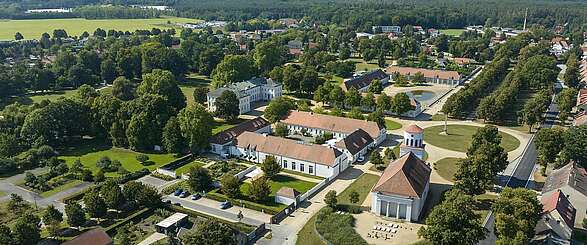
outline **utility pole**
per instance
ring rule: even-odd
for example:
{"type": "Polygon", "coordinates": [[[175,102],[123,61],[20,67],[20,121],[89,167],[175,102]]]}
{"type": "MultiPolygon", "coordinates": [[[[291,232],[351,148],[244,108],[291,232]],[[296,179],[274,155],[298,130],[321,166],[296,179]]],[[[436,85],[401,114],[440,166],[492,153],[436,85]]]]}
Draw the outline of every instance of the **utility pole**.
{"type": "Polygon", "coordinates": [[[523,29],[525,32],[527,23],[527,18],[528,8],[525,9],[525,14],[523,26],[523,29]]]}

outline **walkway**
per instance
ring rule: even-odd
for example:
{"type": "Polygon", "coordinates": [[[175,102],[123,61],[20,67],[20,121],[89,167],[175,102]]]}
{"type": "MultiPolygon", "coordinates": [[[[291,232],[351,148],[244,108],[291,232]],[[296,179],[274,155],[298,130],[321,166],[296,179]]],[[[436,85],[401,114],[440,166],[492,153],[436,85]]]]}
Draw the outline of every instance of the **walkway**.
{"type": "Polygon", "coordinates": [[[156,232],[152,234],[136,245],[149,245],[154,243],[165,238],[167,238],[167,235],[160,233],[156,232]]]}

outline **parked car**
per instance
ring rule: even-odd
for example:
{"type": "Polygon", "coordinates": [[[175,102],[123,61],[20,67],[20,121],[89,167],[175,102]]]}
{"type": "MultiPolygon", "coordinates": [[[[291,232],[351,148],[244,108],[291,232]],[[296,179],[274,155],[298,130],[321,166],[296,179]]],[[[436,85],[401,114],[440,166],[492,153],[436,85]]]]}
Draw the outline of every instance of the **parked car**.
{"type": "Polygon", "coordinates": [[[363,162],[365,160],[364,156],[359,156],[358,161],[359,162],[363,162]]]}
{"type": "Polygon", "coordinates": [[[165,200],[164,202],[167,204],[171,204],[172,203],[171,200],[165,200]]]}
{"type": "Polygon", "coordinates": [[[175,190],[174,195],[175,196],[179,196],[183,191],[183,189],[179,188],[175,190]]]}
{"type": "Polygon", "coordinates": [[[225,201],[220,203],[220,208],[222,209],[226,209],[231,207],[232,205],[229,201],[225,201]]]}
{"type": "Polygon", "coordinates": [[[185,197],[189,196],[189,192],[185,191],[183,191],[180,195],[179,197],[181,198],[185,198],[185,197]]]}
{"type": "Polygon", "coordinates": [[[178,202],[176,203],[173,204],[177,206],[182,206],[181,203],[178,202]]]}
{"type": "Polygon", "coordinates": [[[191,200],[197,200],[201,198],[201,195],[198,193],[194,194],[193,194],[191,198],[191,200]]]}

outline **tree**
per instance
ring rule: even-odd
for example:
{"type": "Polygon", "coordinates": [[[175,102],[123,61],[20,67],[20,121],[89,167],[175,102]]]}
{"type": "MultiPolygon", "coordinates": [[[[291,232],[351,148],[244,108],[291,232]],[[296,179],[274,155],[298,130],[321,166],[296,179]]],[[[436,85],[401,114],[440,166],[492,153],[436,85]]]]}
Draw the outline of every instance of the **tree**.
{"type": "Polygon", "coordinates": [[[233,244],[237,243],[234,235],[234,231],[226,225],[212,219],[204,219],[198,223],[195,230],[188,232],[182,240],[186,244],[198,245],[219,244],[233,244]]]}
{"type": "Polygon", "coordinates": [[[186,99],[184,95],[179,87],[175,78],[171,72],[164,70],[154,69],[151,73],[143,74],[143,81],[139,85],[136,91],[139,96],[146,94],[154,94],[159,95],[163,97],[168,101],[170,105],[178,111],[186,107],[186,99]]]}
{"type": "Polygon", "coordinates": [[[412,83],[419,84],[421,84],[425,82],[425,79],[423,73],[419,72],[417,72],[412,79],[412,83]]]}
{"type": "Polygon", "coordinates": [[[121,76],[116,78],[113,83],[112,90],[112,95],[117,98],[124,101],[132,100],[135,97],[134,92],[134,86],[131,82],[131,81],[126,78],[121,76]]]}
{"type": "Polygon", "coordinates": [[[565,160],[570,161],[575,161],[579,165],[587,168],[587,151],[584,150],[587,149],[587,125],[576,127],[572,127],[566,131],[564,136],[565,146],[561,154],[565,160]]]}
{"type": "Polygon", "coordinates": [[[105,179],[104,171],[101,169],[99,169],[95,175],[94,178],[94,182],[103,182],[105,179]]]}
{"type": "Polygon", "coordinates": [[[250,199],[256,202],[261,202],[267,200],[271,192],[271,188],[268,180],[269,179],[264,176],[262,177],[261,177],[251,181],[251,184],[249,189],[248,190],[250,199]]]}
{"type": "Polygon", "coordinates": [[[362,105],[361,104],[361,99],[362,99],[361,95],[356,88],[352,87],[346,92],[346,93],[344,102],[347,108],[351,108],[362,105]]]}
{"type": "Polygon", "coordinates": [[[3,173],[11,173],[17,170],[17,164],[15,160],[14,159],[6,158],[0,158],[0,172],[3,173]]]}
{"type": "Polygon", "coordinates": [[[145,185],[143,184],[139,191],[136,194],[136,203],[142,206],[148,207],[151,208],[156,207],[161,204],[161,199],[162,197],[160,193],[153,186],[149,185],[145,185]]]}
{"type": "Polygon", "coordinates": [[[485,193],[485,191],[493,187],[493,181],[499,172],[503,171],[508,163],[507,158],[507,154],[501,146],[493,144],[482,144],[474,155],[470,156],[466,159],[458,161],[458,169],[455,175],[456,182],[455,187],[462,190],[468,194],[474,194],[476,195],[485,193]]]}
{"type": "Polygon", "coordinates": [[[349,113],[348,111],[347,117],[355,119],[364,120],[364,118],[363,114],[359,108],[357,107],[353,107],[349,113]]]}
{"type": "Polygon", "coordinates": [[[480,215],[474,212],[474,206],[475,200],[470,196],[457,189],[453,189],[446,193],[442,203],[434,207],[429,215],[426,219],[426,225],[418,230],[418,236],[422,237],[430,241],[434,244],[449,244],[462,245],[475,244],[486,237],[486,231],[480,221],[480,215]]]}
{"type": "Polygon", "coordinates": [[[374,109],[376,105],[375,98],[373,94],[374,93],[367,93],[367,95],[362,98],[361,102],[361,106],[367,110],[372,110],[374,109]]]}
{"type": "Polygon", "coordinates": [[[121,189],[115,181],[111,180],[109,180],[102,185],[100,189],[100,193],[103,198],[105,203],[107,207],[113,209],[117,209],[119,210],[126,201],[121,189]]]}
{"type": "Polygon", "coordinates": [[[382,165],[384,164],[383,159],[381,157],[380,153],[377,151],[375,150],[370,154],[369,161],[373,164],[378,168],[382,165]]]}
{"type": "Polygon", "coordinates": [[[75,202],[70,202],[65,205],[65,212],[67,217],[67,221],[70,226],[75,227],[79,227],[85,224],[86,220],[86,217],[84,211],[82,207],[79,203],[75,202]]]}
{"type": "Polygon", "coordinates": [[[376,103],[377,110],[386,111],[390,111],[392,108],[392,99],[384,93],[377,98],[376,103]]]}
{"type": "Polygon", "coordinates": [[[49,205],[45,210],[42,217],[43,223],[47,225],[48,227],[49,232],[52,236],[56,236],[60,227],[60,224],[63,220],[63,214],[52,205],[49,205]]]}
{"type": "Polygon", "coordinates": [[[86,212],[90,215],[90,217],[96,218],[100,218],[104,217],[107,213],[107,206],[103,198],[101,197],[100,196],[98,192],[89,192],[85,194],[83,200],[85,207],[86,212]]]}
{"type": "Polygon", "coordinates": [[[212,177],[211,177],[209,172],[206,168],[200,167],[195,167],[190,169],[188,183],[192,190],[198,192],[205,191],[209,189],[212,183],[212,177]]]}
{"type": "Polygon", "coordinates": [[[369,86],[368,91],[369,92],[376,94],[380,94],[383,90],[383,86],[380,80],[378,79],[374,79],[369,86]]]}
{"type": "Polygon", "coordinates": [[[385,121],[383,113],[381,110],[376,110],[368,115],[367,120],[370,121],[376,122],[380,127],[385,127],[385,121]]]}
{"type": "Polygon", "coordinates": [[[251,78],[254,74],[254,67],[253,63],[249,57],[244,55],[227,55],[215,68],[212,73],[212,80],[213,78],[212,87],[217,88],[222,87],[229,84],[245,80],[251,78]]]}
{"type": "Polygon", "coordinates": [[[518,241],[522,244],[527,244],[534,237],[536,225],[540,219],[542,211],[542,206],[535,194],[532,190],[521,188],[514,189],[506,187],[501,193],[498,199],[492,205],[492,209],[495,215],[495,226],[496,234],[498,239],[497,244],[511,244],[511,241],[518,241]]]}
{"type": "Polygon", "coordinates": [[[149,162],[149,156],[145,154],[139,154],[135,157],[137,161],[143,165],[145,165],[148,160],[149,162]]]}
{"type": "Polygon", "coordinates": [[[176,117],[171,117],[167,122],[163,130],[163,136],[162,140],[163,146],[166,152],[173,153],[181,153],[186,147],[184,138],[181,131],[180,125],[176,117]]]}
{"type": "Polygon", "coordinates": [[[563,129],[559,128],[542,128],[536,133],[535,142],[539,157],[538,158],[538,162],[543,166],[543,170],[550,163],[554,163],[556,160],[559,154],[563,149],[565,145],[564,138],[565,133],[563,129]]]}
{"type": "Polygon", "coordinates": [[[563,122],[567,120],[570,115],[570,113],[573,108],[576,104],[577,93],[578,93],[576,89],[570,88],[565,88],[557,95],[556,100],[556,102],[560,111],[559,117],[563,122]]]}
{"type": "Polygon", "coordinates": [[[274,123],[275,123],[284,118],[288,114],[290,110],[295,109],[295,103],[290,99],[282,97],[278,97],[270,102],[268,106],[266,108],[264,112],[264,116],[269,122],[274,123]]]}
{"type": "Polygon", "coordinates": [[[329,93],[329,97],[328,102],[332,105],[337,108],[340,108],[344,106],[345,96],[345,94],[340,86],[336,86],[332,88],[329,93]]]}
{"type": "Polygon", "coordinates": [[[212,128],[214,120],[203,105],[199,104],[193,104],[181,110],[178,116],[179,125],[183,136],[187,141],[192,152],[197,154],[203,151],[209,147],[209,140],[212,134],[212,128]]]}
{"type": "Polygon", "coordinates": [[[20,32],[16,32],[15,35],[15,40],[18,40],[16,41],[24,39],[24,37],[20,32]]]}
{"type": "Polygon", "coordinates": [[[128,226],[126,225],[124,226],[122,226],[117,229],[115,239],[117,242],[117,244],[124,245],[130,245],[132,244],[132,240],[131,240],[129,235],[128,226]]]}
{"type": "Polygon", "coordinates": [[[581,75],[580,73],[580,69],[577,57],[575,54],[571,53],[568,57],[566,64],[566,69],[563,78],[565,85],[566,85],[571,88],[576,88],[579,84],[581,75]]]}
{"type": "Polygon", "coordinates": [[[207,95],[209,91],[209,88],[207,87],[195,87],[193,92],[193,96],[194,100],[195,101],[201,104],[204,104],[207,100],[207,95]]]}
{"type": "Polygon", "coordinates": [[[0,224],[0,244],[6,245],[10,244],[14,244],[13,241],[12,235],[9,227],[3,224],[0,224]]]}
{"type": "Polygon", "coordinates": [[[240,184],[238,178],[237,179],[234,175],[228,174],[226,174],[222,177],[221,182],[221,187],[222,193],[223,193],[230,198],[236,198],[240,196],[240,184]]]}
{"type": "Polygon", "coordinates": [[[275,157],[271,156],[266,156],[261,166],[261,168],[264,173],[264,175],[270,179],[273,179],[281,170],[281,165],[276,161],[275,157]]]}
{"type": "Polygon", "coordinates": [[[281,123],[277,123],[274,130],[276,135],[280,137],[284,137],[284,138],[288,136],[289,134],[289,130],[287,126],[285,124],[281,123]]]}
{"type": "Polygon", "coordinates": [[[494,144],[499,145],[501,142],[502,136],[500,135],[497,127],[491,125],[487,125],[487,126],[477,129],[476,133],[472,137],[472,141],[467,151],[467,155],[470,156],[474,155],[477,150],[481,145],[486,144],[494,144]]]}
{"type": "Polygon", "coordinates": [[[337,192],[334,190],[330,190],[325,196],[324,201],[328,206],[334,209],[336,209],[337,205],[337,192]]]}
{"type": "Polygon", "coordinates": [[[40,240],[41,236],[40,231],[37,225],[39,224],[40,220],[38,217],[29,213],[27,213],[22,216],[18,218],[12,230],[12,235],[14,244],[27,245],[33,245],[37,244],[40,240]]]}
{"type": "Polygon", "coordinates": [[[229,90],[224,90],[221,94],[215,101],[216,112],[215,112],[217,116],[231,122],[237,119],[240,113],[239,104],[239,99],[234,92],[229,90]]]}
{"type": "Polygon", "coordinates": [[[396,160],[397,157],[394,152],[392,148],[386,148],[384,152],[385,159],[390,160],[396,160]]]}
{"type": "Polygon", "coordinates": [[[399,93],[394,96],[391,109],[393,113],[396,113],[397,115],[401,115],[413,109],[410,98],[409,97],[406,93],[399,93]]]}
{"type": "Polygon", "coordinates": [[[100,65],[100,75],[103,81],[107,83],[111,83],[115,79],[117,75],[116,66],[115,62],[111,59],[109,58],[103,60],[100,65]]]}
{"type": "Polygon", "coordinates": [[[350,194],[350,202],[354,204],[358,203],[359,201],[359,193],[353,190],[350,194]]]}
{"type": "Polygon", "coordinates": [[[287,52],[286,48],[282,45],[272,40],[268,40],[260,43],[255,46],[255,49],[253,54],[253,58],[258,69],[265,74],[272,70],[273,68],[282,64],[285,58],[287,52]]]}
{"type": "Polygon", "coordinates": [[[20,196],[20,195],[14,193],[10,194],[10,199],[7,204],[8,210],[10,210],[16,213],[16,214],[20,214],[24,212],[26,209],[30,208],[30,204],[26,201],[20,196]]]}

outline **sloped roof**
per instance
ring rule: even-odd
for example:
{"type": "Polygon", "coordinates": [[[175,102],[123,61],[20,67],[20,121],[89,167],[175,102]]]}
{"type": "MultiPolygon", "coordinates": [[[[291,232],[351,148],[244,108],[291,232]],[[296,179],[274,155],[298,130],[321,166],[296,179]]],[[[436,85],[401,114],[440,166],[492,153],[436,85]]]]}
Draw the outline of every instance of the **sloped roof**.
{"type": "Polygon", "coordinates": [[[543,193],[545,193],[562,188],[563,187],[568,186],[574,189],[587,197],[587,171],[583,168],[576,166],[572,162],[561,168],[550,173],[545,182],[543,193]]]}
{"type": "Polygon", "coordinates": [[[425,78],[436,78],[445,79],[460,80],[461,77],[458,72],[454,71],[434,70],[419,68],[390,66],[386,69],[386,73],[391,74],[397,72],[403,75],[414,75],[419,72],[423,74],[425,78]]]}
{"type": "Polygon", "coordinates": [[[113,244],[113,240],[112,239],[105,231],[100,228],[97,228],[83,233],[78,236],[72,240],[70,241],[64,242],[63,245],[108,245],[113,244]]]}
{"type": "Polygon", "coordinates": [[[280,196],[290,198],[295,198],[301,194],[296,190],[290,187],[284,187],[286,186],[282,187],[276,192],[276,196],[280,196]]]}
{"type": "Polygon", "coordinates": [[[380,129],[376,122],[340,117],[309,112],[291,110],[285,119],[281,120],[282,123],[293,125],[297,125],[310,128],[316,128],[331,132],[336,132],[349,134],[360,128],[369,134],[374,139],[379,137],[380,129]]]}
{"type": "Polygon", "coordinates": [[[220,132],[216,134],[211,138],[210,142],[213,143],[223,145],[228,143],[241,134],[246,131],[250,132],[254,132],[263,128],[270,125],[270,122],[261,117],[257,117],[257,118],[243,122],[233,127],[220,132]]]}
{"type": "Polygon", "coordinates": [[[385,170],[378,181],[372,189],[372,192],[378,192],[383,194],[396,195],[410,197],[417,197],[422,198],[423,193],[430,180],[431,168],[426,163],[411,152],[390,163],[389,165],[385,170]]]}
{"type": "Polygon", "coordinates": [[[415,124],[413,124],[409,126],[405,129],[406,132],[411,133],[422,133],[423,131],[423,129],[417,125],[415,124]]]}
{"type": "Polygon", "coordinates": [[[574,223],[576,214],[576,210],[565,195],[561,190],[556,190],[558,191],[553,192],[550,196],[544,197],[540,200],[543,206],[543,213],[548,213],[554,210],[558,212],[563,219],[566,224],[570,227],[574,227],[574,223]]]}
{"type": "Polygon", "coordinates": [[[358,90],[368,86],[375,80],[378,79],[378,80],[382,80],[389,77],[389,76],[380,69],[375,70],[357,77],[344,81],[343,86],[344,84],[343,88],[348,91],[349,90],[354,87],[358,90]]]}
{"type": "Polygon", "coordinates": [[[311,144],[307,144],[289,139],[250,132],[244,132],[236,138],[237,147],[245,149],[252,149],[259,152],[263,152],[272,155],[277,155],[305,161],[328,166],[333,166],[337,157],[343,153],[337,149],[326,146],[311,144]]]}
{"type": "Polygon", "coordinates": [[[346,137],[337,142],[336,142],[335,146],[339,148],[346,149],[353,155],[354,155],[375,141],[368,133],[361,129],[358,129],[346,137]]]}

